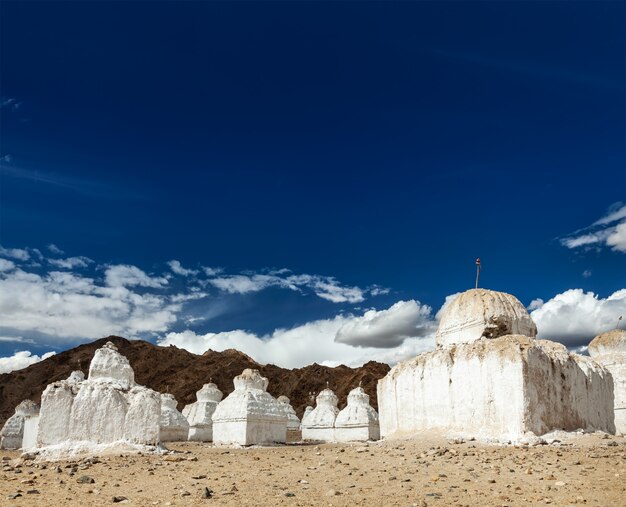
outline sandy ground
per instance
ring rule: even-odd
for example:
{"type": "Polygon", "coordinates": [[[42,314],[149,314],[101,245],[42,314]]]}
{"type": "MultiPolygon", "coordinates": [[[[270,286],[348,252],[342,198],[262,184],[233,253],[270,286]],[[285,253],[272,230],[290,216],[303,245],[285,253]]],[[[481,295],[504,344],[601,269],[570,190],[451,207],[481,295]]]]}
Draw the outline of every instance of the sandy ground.
{"type": "Polygon", "coordinates": [[[525,447],[484,445],[472,441],[459,443],[436,437],[363,444],[295,444],[277,447],[234,449],[187,442],[167,445],[176,453],[163,455],[104,456],[94,459],[39,463],[20,459],[20,452],[0,451],[0,505],[16,506],[97,505],[124,503],[136,505],[189,505],[384,506],[470,506],[564,505],[626,506],[626,439],[599,435],[584,435],[548,445],[525,447]]]}

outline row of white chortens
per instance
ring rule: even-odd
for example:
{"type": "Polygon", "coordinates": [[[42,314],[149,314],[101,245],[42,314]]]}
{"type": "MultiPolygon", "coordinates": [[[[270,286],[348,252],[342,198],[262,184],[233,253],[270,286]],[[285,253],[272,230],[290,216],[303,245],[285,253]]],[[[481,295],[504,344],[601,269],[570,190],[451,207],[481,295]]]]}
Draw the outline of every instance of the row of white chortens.
{"type": "Polygon", "coordinates": [[[234,391],[225,398],[216,385],[208,382],[196,393],[197,401],[178,412],[176,399],[170,394],[162,394],[134,383],[134,373],[127,359],[110,342],[96,351],[86,380],[81,372],[73,372],[69,379],[48,384],[41,397],[41,409],[29,399],[22,402],[0,432],[0,447],[30,449],[59,445],[114,444],[156,445],[162,442],[189,440],[227,444],[249,445],[286,442],[288,432],[302,432],[302,440],[335,441],[363,441],[395,436],[408,436],[433,429],[491,441],[516,441],[558,430],[602,431],[626,435],[626,331],[616,330],[597,336],[589,345],[590,357],[571,353],[560,343],[535,339],[537,328],[523,305],[511,294],[473,288],[457,297],[444,311],[436,335],[437,348],[396,366],[378,384],[379,416],[369,403],[369,397],[360,386],[349,392],[347,406],[339,411],[337,396],[328,387],[318,394],[315,408],[307,407],[301,423],[285,395],[276,399],[267,392],[268,380],[249,368],[234,379],[234,391]]]}

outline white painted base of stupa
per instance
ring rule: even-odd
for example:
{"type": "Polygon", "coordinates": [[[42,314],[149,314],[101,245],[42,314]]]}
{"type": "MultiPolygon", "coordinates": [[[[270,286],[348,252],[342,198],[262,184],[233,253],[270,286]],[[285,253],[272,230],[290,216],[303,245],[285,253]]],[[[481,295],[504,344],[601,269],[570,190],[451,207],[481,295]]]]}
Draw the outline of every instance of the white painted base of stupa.
{"type": "Polygon", "coordinates": [[[558,429],[568,431],[578,430],[615,432],[613,405],[613,380],[607,370],[589,358],[569,353],[565,347],[554,342],[510,335],[494,339],[486,339],[435,350],[398,365],[378,382],[378,396],[381,437],[412,434],[425,430],[435,429],[462,434],[483,440],[517,441],[530,431],[538,436],[558,429]]]}
{"type": "Polygon", "coordinates": [[[282,420],[271,419],[265,420],[235,420],[213,421],[213,442],[217,445],[240,445],[244,446],[253,445],[259,445],[277,443],[286,443],[287,437],[286,418],[282,420]]]}
{"type": "Polygon", "coordinates": [[[213,435],[212,424],[211,426],[199,427],[189,427],[188,440],[190,441],[211,442],[213,439],[213,435]]]}
{"type": "Polygon", "coordinates": [[[22,450],[34,449],[37,445],[37,440],[39,419],[39,415],[27,417],[24,422],[24,433],[22,443],[22,450]]]}
{"type": "Polygon", "coordinates": [[[166,427],[168,428],[160,427],[160,442],[180,442],[188,440],[188,428],[184,427],[166,427]]]}
{"type": "Polygon", "coordinates": [[[306,427],[302,426],[302,440],[309,441],[335,442],[335,427],[306,427]]]}
{"type": "Polygon", "coordinates": [[[339,442],[364,441],[375,440],[380,440],[380,429],[378,425],[373,424],[368,426],[340,427],[336,427],[334,432],[335,440],[339,442]]]}

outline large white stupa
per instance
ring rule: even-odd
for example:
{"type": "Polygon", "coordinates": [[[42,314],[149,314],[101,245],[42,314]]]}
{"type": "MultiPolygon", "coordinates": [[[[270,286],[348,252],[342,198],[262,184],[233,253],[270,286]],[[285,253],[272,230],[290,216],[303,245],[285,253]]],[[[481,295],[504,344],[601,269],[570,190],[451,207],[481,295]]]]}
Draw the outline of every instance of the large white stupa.
{"type": "Polygon", "coordinates": [[[90,365],[88,380],[83,380],[81,375],[74,373],[66,380],[52,383],[43,391],[37,435],[37,446],[41,447],[62,444],[67,445],[110,444],[120,442],[132,444],[153,445],[159,443],[160,394],[152,390],[136,384],[134,380],[134,373],[127,359],[119,353],[113,343],[109,342],[103,347],[96,351],[90,365]]]}
{"type": "Polygon", "coordinates": [[[234,379],[234,391],[222,401],[218,405],[212,417],[213,423],[213,440],[215,444],[227,444],[250,445],[286,442],[287,418],[283,405],[270,395],[267,391],[268,379],[261,376],[258,370],[247,369],[234,379]]]}
{"type": "Polygon", "coordinates": [[[359,386],[351,391],[348,395],[347,400],[347,406],[340,411],[337,416],[335,422],[335,439],[340,442],[377,440],[380,438],[379,417],[377,411],[369,404],[369,395],[359,386]]]}
{"type": "Polygon", "coordinates": [[[25,424],[29,417],[38,417],[40,406],[30,400],[23,400],[15,409],[15,413],[6,421],[4,426],[0,431],[0,449],[19,449],[23,447],[25,424]]]}
{"type": "Polygon", "coordinates": [[[213,439],[213,426],[212,417],[219,402],[221,401],[223,394],[215,384],[211,382],[203,385],[201,389],[196,392],[197,401],[185,407],[183,414],[187,419],[189,423],[189,430],[188,439],[194,441],[200,441],[211,442],[213,439]]]}
{"type": "Polygon", "coordinates": [[[591,357],[611,372],[613,378],[614,390],[614,407],[616,434],[626,435],[626,330],[616,329],[599,335],[592,340],[588,346],[588,350],[591,357]]]}
{"type": "Polygon", "coordinates": [[[170,442],[185,441],[188,439],[189,427],[189,423],[182,413],[177,410],[177,401],[172,394],[161,394],[160,434],[160,442],[170,442]]]}
{"type": "Polygon", "coordinates": [[[381,435],[387,437],[394,435],[411,435],[422,430],[432,429],[490,440],[504,441],[517,440],[529,434],[541,435],[556,429],[569,430],[584,429],[614,432],[612,378],[607,370],[589,358],[570,353],[563,345],[551,341],[535,339],[536,328],[530,316],[521,303],[512,295],[483,289],[473,289],[458,296],[443,313],[437,333],[437,349],[395,366],[377,385],[381,435]]]}
{"type": "Polygon", "coordinates": [[[316,398],[316,407],[312,410],[304,415],[301,425],[302,429],[302,440],[315,440],[331,442],[335,440],[335,432],[334,428],[337,415],[340,411],[337,407],[338,399],[334,392],[328,387],[321,391],[316,398]]]}

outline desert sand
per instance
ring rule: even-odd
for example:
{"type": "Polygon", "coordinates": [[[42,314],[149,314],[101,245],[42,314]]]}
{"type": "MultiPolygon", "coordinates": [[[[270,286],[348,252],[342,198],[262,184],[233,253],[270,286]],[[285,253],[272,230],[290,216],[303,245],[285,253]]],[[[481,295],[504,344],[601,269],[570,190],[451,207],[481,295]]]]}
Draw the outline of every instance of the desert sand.
{"type": "Polygon", "coordinates": [[[113,455],[53,462],[39,462],[22,458],[19,451],[0,451],[0,505],[104,505],[119,503],[146,506],[156,505],[347,506],[474,506],[568,505],[621,506],[626,505],[626,439],[604,434],[575,436],[558,435],[552,444],[531,446],[494,446],[471,441],[457,441],[431,435],[414,440],[392,440],[366,444],[291,444],[274,447],[224,448],[196,442],[168,443],[171,454],[122,456],[113,455]]]}

